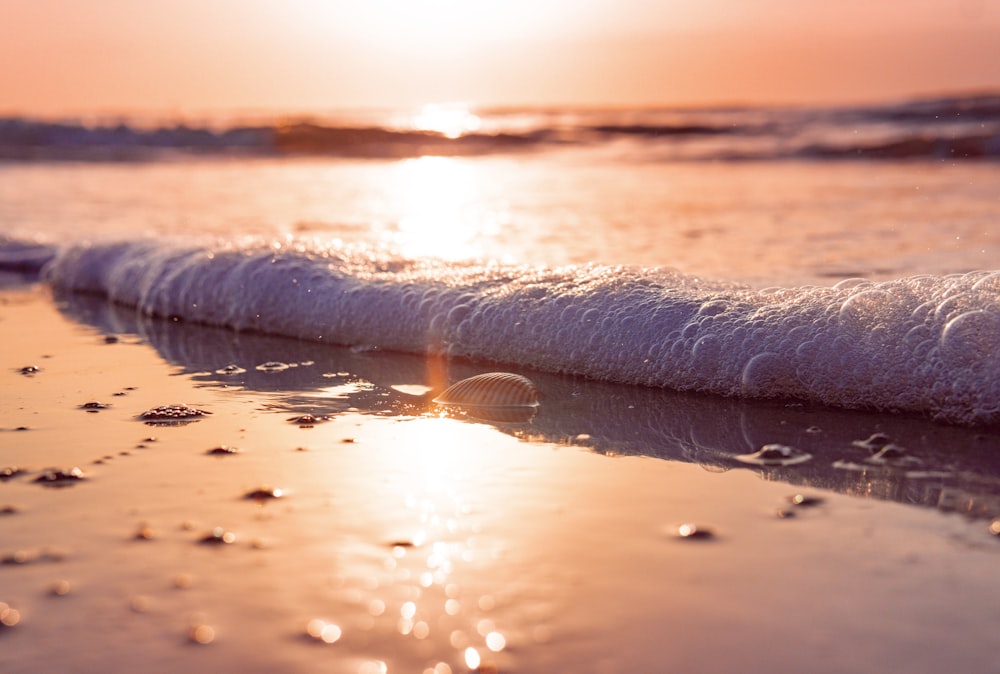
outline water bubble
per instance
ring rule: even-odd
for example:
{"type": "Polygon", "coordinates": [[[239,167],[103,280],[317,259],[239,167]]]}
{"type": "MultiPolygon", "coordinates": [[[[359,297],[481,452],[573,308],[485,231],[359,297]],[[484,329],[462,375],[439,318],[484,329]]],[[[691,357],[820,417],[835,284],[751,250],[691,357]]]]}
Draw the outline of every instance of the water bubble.
{"type": "Polygon", "coordinates": [[[235,375],[245,373],[246,369],[240,367],[234,364],[230,364],[216,370],[216,374],[223,375],[235,375]]]}
{"type": "Polygon", "coordinates": [[[95,413],[101,410],[109,409],[111,407],[110,404],[103,403],[98,401],[91,401],[80,405],[78,408],[90,412],[95,413]]]}
{"type": "Polygon", "coordinates": [[[741,381],[743,394],[752,397],[775,397],[795,393],[797,380],[796,374],[787,357],[783,357],[773,352],[763,352],[752,357],[743,369],[741,381]]]}
{"type": "Polygon", "coordinates": [[[994,358],[1000,341],[1000,315],[991,311],[983,310],[976,310],[963,313],[952,319],[945,325],[940,341],[942,353],[951,360],[963,364],[974,365],[988,358],[994,358]]]}
{"type": "Polygon", "coordinates": [[[1000,273],[996,272],[987,275],[978,280],[972,287],[971,289],[975,291],[996,293],[1000,294],[1000,273]]]}
{"type": "Polygon", "coordinates": [[[893,298],[889,293],[881,290],[864,290],[853,294],[841,305],[838,315],[840,322],[845,325],[860,329],[876,324],[885,311],[887,307],[892,306],[893,298]]]}
{"type": "Polygon", "coordinates": [[[236,447],[225,445],[219,445],[206,451],[206,454],[218,456],[224,456],[237,454],[240,450],[236,447]]]}
{"type": "Polygon", "coordinates": [[[33,365],[29,365],[19,368],[19,374],[27,376],[32,376],[40,372],[41,372],[41,368],[37,366],[33,365]]]}

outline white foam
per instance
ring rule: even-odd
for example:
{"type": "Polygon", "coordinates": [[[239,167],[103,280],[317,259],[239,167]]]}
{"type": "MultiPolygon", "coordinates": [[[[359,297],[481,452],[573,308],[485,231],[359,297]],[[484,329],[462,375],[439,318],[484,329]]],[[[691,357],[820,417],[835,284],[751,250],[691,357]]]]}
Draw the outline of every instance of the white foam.
{"type": "Polygon", "coordinates": [[[402,351],[444,353],[627,383],[736,396],[794,398],[847,407],[913,412],[960,424],[1000,422],[1000,272],[978,272],[944,277],[918,276],[882,283],[852,279],[833,286],[757,290],[703,280],[669,271],[591,265],[551,269],[407,260],[383,251],[327,245],[249,243],[214,247],[180,247],[150,240],[66,246],[45,269],[45,278],[57,287],[99,293],[149,314],[327,342],[373,345],[402,351]]]}

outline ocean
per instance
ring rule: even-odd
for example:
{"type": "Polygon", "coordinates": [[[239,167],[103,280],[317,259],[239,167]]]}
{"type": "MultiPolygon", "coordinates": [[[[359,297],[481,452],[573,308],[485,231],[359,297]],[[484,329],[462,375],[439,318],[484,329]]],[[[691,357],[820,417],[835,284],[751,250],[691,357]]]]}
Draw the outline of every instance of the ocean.
{"type": "Polygon", "coordinates": [[[742,108],[663,110],[480,110],[458,105],[280,119],[249,115],[177,120],[150,117],[0,120],[0,392],[0,670],[21,672],[218,671],[354,674],[492,672],[885,672],[998,671],[1000,458],[1000,94],[836,108],[742,108]]]}
{"type": "Polygon", "coordinates": [[[1000,418],[1000,94],[982,94],[838,108],[708,108],[620,110],[480,110],[458,105],[431,107],[416,114],[376,111],[281,119],[216,118],[182,122],[143,118],[69,120],[1,119],[0,127],[0,263],[10,279],[36,275],[56,289],[96,294],[150,316],[333,344],[492,363],[601,381],[738,398],[789,399],[837,407],[909,414],[961,425],[993,425],[1000,418]]]}

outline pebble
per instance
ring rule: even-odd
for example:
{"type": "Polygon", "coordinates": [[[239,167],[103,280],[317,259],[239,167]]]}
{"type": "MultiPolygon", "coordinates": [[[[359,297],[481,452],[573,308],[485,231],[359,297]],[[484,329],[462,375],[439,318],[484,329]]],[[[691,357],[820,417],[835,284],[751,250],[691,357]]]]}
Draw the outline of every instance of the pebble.
{"type": "Polygon", "coordinates": [[[318,416],[310,414],[306,414],[293,417],[288,419],[289,422],[301,426],[299,427],[308,428],[316,424],[330,421],[331,417],[324,415],[320,415],[318,416]]]}
{"type": "Polygon", "coordinates": [[[33,481],[37,483],[52,487],[68,486],[87,479],[84,473],[78,466],[64,470],[60,469],[48,469],[38,476],[33,481]]]}
{"type": "Polygon", "coordinates": [[[16,466],[6,467],[0,468],[0,481],[5,481],[17,477],[26,473],[26,470],[16,466]]]}
{"type": "Polygon", "coordinates": [[[797,507],[814,507],[820,505],[824,502],[822,498],[805,495],[800,493],[797,493],[786,497],[790,504],[797,507]]]}
{"type": "Polygon", "coordinates": [[[236,539],[236,534],[221,527],[216,527],[210,532],[198,540],[199,544],[214,545],[224,545],[233,543],[236,539]]]}
{"type": "Polygon", "coordinates": [[[709,540],[715,538],[714,532],[709,528],[691,523],[686,523],[678,526],[675,531],[676,538],[683,540],[709,540]]]}
{"type": "Polygon", "coordinates": [[[281,498],[288,493],[283,489],[264,486],[265,487],[260,487],[244,494],[244,499],[261,501],[281,498]]]}

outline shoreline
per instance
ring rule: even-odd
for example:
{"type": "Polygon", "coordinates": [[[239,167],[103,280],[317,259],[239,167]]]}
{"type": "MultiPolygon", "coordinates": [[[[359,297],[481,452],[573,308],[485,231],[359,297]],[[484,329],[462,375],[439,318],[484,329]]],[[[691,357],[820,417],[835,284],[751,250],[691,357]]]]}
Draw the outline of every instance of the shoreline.
{"type": "MultiPolygon", "coordinates": [[[[1000,463],[996,432],[945,427],[906,418],[723,400],[533,374],[546,396],[536,418],[521,424],[492,424],[434,414],[392,394],[392,386],[427,383],[429,363],[419,357],[347,349],[146,319],[92,297],[52,297],[47,287],[0,287],[0,334],[6,347],[0,427],[0,468],[21,466],[28,472],[0,482],[0,557],[0,600],[19,612],[18,624],[0,629],[0,668],[13,671],[273,671],[373,672],[726,671],[911,671],[970,670],[998,664],[992,640],[1000,603],[995,570],[1000,548],[988,525],[999,513],[1000,463]],[[734,459],[769,442],[806,448],[813,459],[798,466],[753,467],[734,459]],[[876,432],[889,434],[921,463],[871,464],[871,451],[851,444],[876,432]],[[212,413],[186,425],[151,427],[136,418],[146,409],[181,402],[212,413]],[[46,469],[78,466],[87,479],[59,489],[33,482],[46,469]],[[695,522],[713,533],[710,539],[678,539],[677,527],[695,522]],[[232,543],[200,543],[217,526],[236,535],[232,543]],[[288,420],[306,412],[331,418],[306,429],[288,420]],[[265,487],[287,490],[278,496],[246,495],[265,487]],[[798,493],[814,500],[811,508],[788,501],[798,493]],[[239,449],[232,455],[207,455],[221,445],[239,449]],[[80,409],[90,401],[111,405],[97,410],[80,409]]],[[[472,364],[459,364],[448,378],[474,373],[472,364]]]]}

